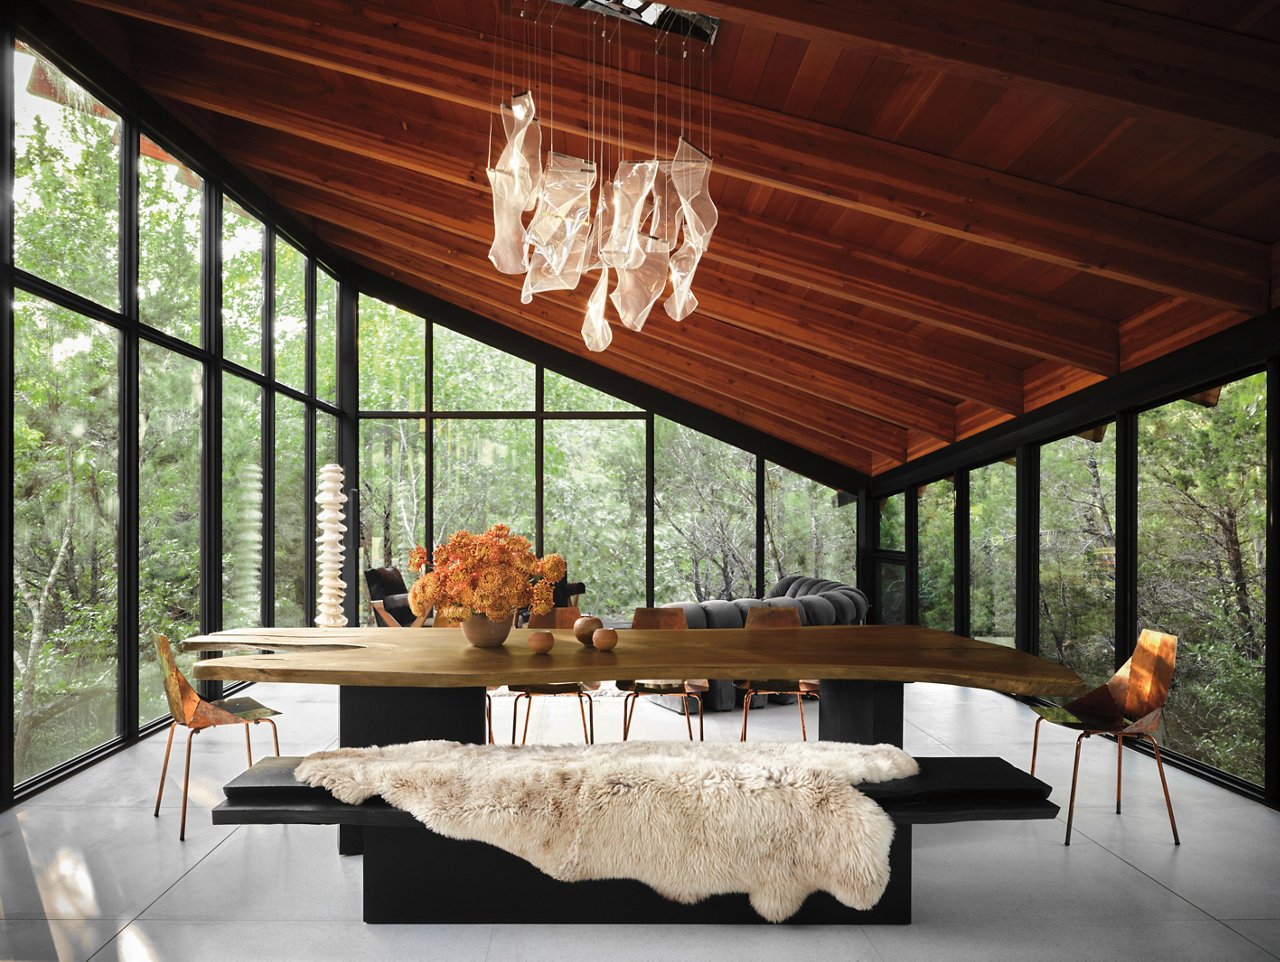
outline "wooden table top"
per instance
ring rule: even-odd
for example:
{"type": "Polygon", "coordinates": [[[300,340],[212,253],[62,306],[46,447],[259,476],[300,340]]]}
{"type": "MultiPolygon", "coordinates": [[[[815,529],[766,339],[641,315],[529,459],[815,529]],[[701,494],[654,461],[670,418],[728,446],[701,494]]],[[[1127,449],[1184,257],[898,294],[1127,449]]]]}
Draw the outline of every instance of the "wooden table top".
{"type": "Polygon", "coordinates": [[[468,687],[645,678],[803,678],[933,682],[1030,695],[1081,695],[1088,686],[1071,670],[1058,664],[997,645],[919,626],[831,626],[798,628],[666,630],[620,630],[618,646],[610,653],[580,646],[570,630],[554,630],[555,646],[549,654],[535,655],[527,646],[528,629],[515,629],[502,647],[481,650],[466,643],[459,628],[275,628],[239,629],[192,637],[181,643],[184,651],[270,650],[277,653],[241,655],[198,661],[194,677],[207,680],[313,683],[381,687],[468,687]]]}

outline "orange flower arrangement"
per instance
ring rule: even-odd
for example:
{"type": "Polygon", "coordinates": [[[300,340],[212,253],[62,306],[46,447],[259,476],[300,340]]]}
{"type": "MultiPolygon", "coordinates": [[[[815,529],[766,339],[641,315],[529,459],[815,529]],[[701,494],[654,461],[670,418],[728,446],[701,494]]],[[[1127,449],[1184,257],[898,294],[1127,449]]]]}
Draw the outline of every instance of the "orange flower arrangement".
{"type": "Polygon", "coordinates": [[[527,538],[513,534],[506,525],[496,524],[483,534],[475,535],[465,530],[458,531],[434,550],[433,570],[420,576],[410,590],[409,603],[416,616],[436,607],[438,615],[461,620],[480,613],[494,620],[506,620],[516,609],[531,605],[534,612],[541,614],[552,610],[554,584],[566,575],[565,559],[555,553],[538,560],[527,538]]]}

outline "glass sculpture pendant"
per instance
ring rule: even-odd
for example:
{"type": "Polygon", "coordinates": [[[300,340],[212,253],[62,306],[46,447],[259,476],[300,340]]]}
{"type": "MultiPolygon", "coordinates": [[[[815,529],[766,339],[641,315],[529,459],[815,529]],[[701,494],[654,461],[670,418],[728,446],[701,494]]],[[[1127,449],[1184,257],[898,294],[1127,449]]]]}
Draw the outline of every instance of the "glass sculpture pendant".
{"type": "Polygon", "coordinates": [[[533,209],[537,201],[542,178],[541,155],[541,135],[531,94],[526,92],[512,98],[511,105],[502,104],[500,109],[506,142],[495,166],[486,170],[493,194],[494,238],[488,256],[498,271],[509,274],[523,273],[529,267],[528,252],[522,220],[522,212],[533,209]]]}

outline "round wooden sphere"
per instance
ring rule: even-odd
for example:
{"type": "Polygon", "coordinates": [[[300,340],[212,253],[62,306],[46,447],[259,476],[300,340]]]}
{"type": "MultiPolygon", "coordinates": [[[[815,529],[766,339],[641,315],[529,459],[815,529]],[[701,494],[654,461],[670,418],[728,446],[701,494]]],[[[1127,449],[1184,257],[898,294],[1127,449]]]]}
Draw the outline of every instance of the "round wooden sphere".
{"type": "Polygon", "coordinates": [[[554,635],[549,631],[533,631],[528,638],[528,645],[535,654],[544,654],[549,652],[552,648],[554,644],[554,635]]]}
{"type": "Polygon", "coordinates": [[[618,632],[613,629],[600,627],[594,631],[592,637],[592,641],[595,648],[601,651],[610,651],[618,644],[618,632]]]}
{"type": "Polygon", "coordinates": [[[599,618],[591,616],[583,616],[576,620],[573,627],[574,635],[583,646],[593,646],[592,636],[595,631],[603,627],[603,623],[599,618]]]}

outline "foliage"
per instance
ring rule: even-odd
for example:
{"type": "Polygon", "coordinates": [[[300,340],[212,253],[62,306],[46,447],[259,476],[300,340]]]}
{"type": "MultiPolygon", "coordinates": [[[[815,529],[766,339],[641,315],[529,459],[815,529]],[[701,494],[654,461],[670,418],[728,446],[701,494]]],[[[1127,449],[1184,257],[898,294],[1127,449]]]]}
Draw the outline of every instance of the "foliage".
{"type": "Polygon", "coordinates": [[[443,617],[464,619],[479,613],[497,621],[508,618],[518,609],[531,606],[533,613],[544,614],[552,610],[554,584],[566,575],[565,561],[559,554],[550,554],[538,560],[528,539],[512,533],[506,525],[495,524],[483,534],[475,535],[465,530],[458,531],[434,550],[432,570],[422,574],[409,591],[409,603],[415,615],[423,615],[435,606],[443,617]]]}
{"type": "Polygon", "coordinates": [[[918,528],[918,584],[920,624],[946,631],[955,631],[955,565],[954,561],[955,509],[955,482],[943,479],[919,489],[917,518],[918,528]]]}

